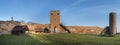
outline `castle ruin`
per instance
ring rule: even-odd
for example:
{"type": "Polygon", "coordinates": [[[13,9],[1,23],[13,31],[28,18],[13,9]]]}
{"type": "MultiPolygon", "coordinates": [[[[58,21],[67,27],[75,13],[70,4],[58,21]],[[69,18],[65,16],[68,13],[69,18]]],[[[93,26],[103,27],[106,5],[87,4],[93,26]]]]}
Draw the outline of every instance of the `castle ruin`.
{"type": "MultiPolygon", "coordinates": [[[[14,25],[18,26],[17,25],[17,24],[22,25],[26,25],[28,27],[29,31],[30,32],[34,34],[39,33],[45,32],[46,29],[49,29],[47,30],[51,32],[48,33],[68,33],[66,32],[72,33],[85,34],[94,34],[98,35],[105,32],[103,32],[104,30],[104,28],[102,28],[94,26],[64,26],[62,25],[61,27],[60,20],[60,11],[58,10],[51,10],[50,13],[50,24],[34,24],[22,23],[18,23],[14,21],[14,25]]],[[[116,13],[110,13],[109,18],[110,18],[109,21],[110,21],[109,24],[109,29],[111,34],[116,34],[116,13]]],[[[5,21],[1,21],[0,24],[0,30],[4,30],[2,29],[7,30],[12,30],[15,26],[10,27],[9,25],[10,28],[4,28],[8,26],[5,24],[12,24],[10,22],[8,23],[1,23],[5,21]],[[2,26],[5,25],[7,26],[2,26]]],[[[13,24],[13,19],[12,22],[13,24]]]]}

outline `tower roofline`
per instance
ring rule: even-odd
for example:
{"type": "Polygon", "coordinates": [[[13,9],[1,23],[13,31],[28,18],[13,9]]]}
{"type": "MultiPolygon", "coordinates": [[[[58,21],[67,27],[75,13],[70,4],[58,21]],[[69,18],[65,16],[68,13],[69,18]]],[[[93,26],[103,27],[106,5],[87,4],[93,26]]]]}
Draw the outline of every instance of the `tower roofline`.
{"type": "Polygon", "coordinates": [[[110,12],[110,15],[116,15],[116,13],[114,12],[110,12]]]}
{"type": "Polygon", "coordinates": [[[58,10],[52,10],[49,12],[61,12],[58,10]]]}

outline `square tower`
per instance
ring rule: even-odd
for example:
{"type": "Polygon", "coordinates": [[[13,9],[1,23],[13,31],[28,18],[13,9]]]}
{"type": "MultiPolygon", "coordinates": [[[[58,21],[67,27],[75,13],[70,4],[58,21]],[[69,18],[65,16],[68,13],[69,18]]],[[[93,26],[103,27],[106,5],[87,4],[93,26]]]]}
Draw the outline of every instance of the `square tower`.
{"type": "Polygon", "coordinates": [[[60,11],[58,10],[51,10],[50,13],[50,24],[51,32],[54,33],[60,32],[60,11]]]}

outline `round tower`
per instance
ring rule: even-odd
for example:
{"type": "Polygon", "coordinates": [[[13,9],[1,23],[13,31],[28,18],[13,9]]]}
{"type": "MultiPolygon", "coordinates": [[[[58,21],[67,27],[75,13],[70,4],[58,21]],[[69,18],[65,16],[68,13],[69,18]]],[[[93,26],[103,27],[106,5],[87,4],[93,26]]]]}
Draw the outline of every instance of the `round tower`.
{"type": "Polygon", "coordinates": [[[110,33],[112,34],[116,34],[117,30],[116,32],[116,13],[112,12],[109,14],[109,21],[110,33]]]}

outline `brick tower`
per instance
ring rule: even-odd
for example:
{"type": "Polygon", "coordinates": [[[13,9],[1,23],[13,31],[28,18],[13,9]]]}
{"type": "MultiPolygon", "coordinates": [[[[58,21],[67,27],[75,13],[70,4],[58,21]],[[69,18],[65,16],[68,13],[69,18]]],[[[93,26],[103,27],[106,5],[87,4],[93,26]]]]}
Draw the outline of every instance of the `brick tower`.
{"type": "Polygon", "coordinates": [[[116,32],[116,13],[112,12],[109,14],[109,21],[110,33],[112,34],[116,34],[117,30],[116,32]]]}
{"type": "Polygon", "coordinates": [[[58,10],[54,10],[50,11],[50,24],[51,32],[54,33],[60,32],[60,11],[58,10]],[[55,30],[56,29],[58,30],[55,30]]]}

